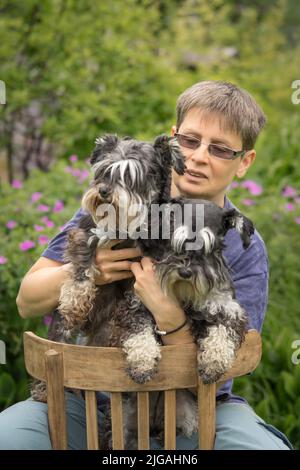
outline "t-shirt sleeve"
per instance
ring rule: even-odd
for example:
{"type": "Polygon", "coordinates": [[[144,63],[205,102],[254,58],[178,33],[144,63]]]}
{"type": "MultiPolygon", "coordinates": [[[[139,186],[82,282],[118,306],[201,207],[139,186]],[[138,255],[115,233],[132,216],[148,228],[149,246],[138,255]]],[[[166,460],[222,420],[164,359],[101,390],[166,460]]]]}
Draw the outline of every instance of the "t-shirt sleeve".
{"type": "Polygon", "coordinates": [[[263,242],[257,235],[250,247],[239,256],[230,267],[231,269],[231,277],[234,284],[236,297],[240,304],[247,312],[249,324],[249,328],[253,328],[261,332],[262,327],[267,307],[268,301],[269,264],[267,252],[263,242]]]}
{"type": "Polygon", "coordinates": [[[42,254],[42,256],[59,262],[64,262],[63,255],[65,248],[67,237],[68,231],[78,225],[79,220],[85,213],[83,209],[79,209],[74,215],[70,221],[65,225],[64,229],[53,238],[46,249],[42,254]]]}

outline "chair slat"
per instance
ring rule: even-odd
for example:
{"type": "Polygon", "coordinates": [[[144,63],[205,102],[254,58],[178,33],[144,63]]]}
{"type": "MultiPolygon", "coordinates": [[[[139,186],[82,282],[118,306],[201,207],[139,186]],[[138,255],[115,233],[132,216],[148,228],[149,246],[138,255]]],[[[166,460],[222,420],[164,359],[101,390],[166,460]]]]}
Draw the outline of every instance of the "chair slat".
{"type": "Polygon", "coordinates": [[[204,450],[212,450],[214,446],[215,434],[216,410],[216,384],[203,384],[202,380],[199,377],[198,382],[198,427],[199,449],[204,450]]]}
{"type": "Polygon", "coordinates": [[[137,397],[138,405],[137,403],[138,409],[138,450],[149,450],[150,446],[149,429],[149,392],[138,392],[137,397]]]}
{"type": "Polygon", "coordinates": [[[164,409],[165,413],[165,450],[176,450],[176,390],[169,390],[165,392],[165,405],[164,409]]]}
{"type": "Polygon", "coordinates": [[[111,392],[111,412],[112,428],[113,450],[124,450],[124,446],[123,423],[123,415],[122,398],[122,394],[118,392],[111,392]]]}
{"type": "Polygon", "coordinates": [[[65,408],[64,382],[63,358],[62,353],[59,353],[54,350],[47,350],[44,355],[47,389],[48,417],[51,442],[54,450],[67,450],[67,432],[65,408]]]}
{"type": "Polygon", "coordinates": [[[99,450],[98,424],[97,413],[97,408],[96,393],[93,391],[87,391],[86,389],[85,394],[86,408],[87,438],[87,442],[88,450],[99,450]]]}

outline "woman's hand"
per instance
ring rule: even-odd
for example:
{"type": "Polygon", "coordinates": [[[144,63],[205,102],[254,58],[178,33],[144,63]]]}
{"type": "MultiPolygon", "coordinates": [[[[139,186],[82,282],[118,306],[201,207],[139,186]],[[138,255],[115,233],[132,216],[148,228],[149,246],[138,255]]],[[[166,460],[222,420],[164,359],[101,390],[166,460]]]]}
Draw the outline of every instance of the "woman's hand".
{"type": "Polygon", "coordinates": [[[133,277],[133,274],[131,270],[132,261],[130,259],[142,256],[139,248],[125,248],[117,250],[111,250],[112,247],[120,242],[120,240],[111,240],[108,246],[104,248],[99,248],[96,254],[96,265],[100,271],[100,275],[96,279],[95,283],[98,285],[105,285],[116,281],[133,277]]]}
{"type": "Polygon", "coordinates": [[[153,315],[160,329],[168,331],[176,328],[184,322],[185,318],[185,314],[177,302],[164,294],[160,287],[155,274],[155,266],[149,257],[143,257],[140,263],[134,262],[131,265],[131,269],[135,276],[136,282],[135,280],[134,289],[136,294],[153,315]]]}

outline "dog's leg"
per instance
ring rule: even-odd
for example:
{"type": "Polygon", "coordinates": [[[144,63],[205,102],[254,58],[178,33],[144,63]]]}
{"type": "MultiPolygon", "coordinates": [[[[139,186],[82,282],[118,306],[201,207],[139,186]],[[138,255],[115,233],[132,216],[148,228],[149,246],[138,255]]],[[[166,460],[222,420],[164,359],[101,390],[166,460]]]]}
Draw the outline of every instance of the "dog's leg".
{"type": "Polygon", "coordinates": [[[158,367],[158,363],[161,357],[160,344],[154,331],[154,319],[149,311],[136,296],[130,294],[125,302],[119,305],[116,314],[117,319],[116,323],[119,330],[120,337],[119,338],[120,344],[125,356],[127,367],[126,371],[133,381],[140,383],[144,383],[148,381],[157,373],[158,367]]]}
{"type": "Polygon", "coordinates": [[[224,373],[228,371],[233,364],[236,354],[244,339],[247,323],[246,311],[241,307],[237,301],[230,296],[226,296],[222,294],[211,299],[206,302],[203,309],[200,314],[203,320],[200,331],[197,334],[197,327],[193,328],[198,348],[198,352],[197,357],[199,374],[205,383],[212,383],[217,381],[224,373]]]}
{"type": "Polygon", "coordinates": [[[97,291],[97,287],[95,284],[95,277],[99,272],[94,263],[94,257],[96,245],[92,250],[88,243],[88,233],[81,229],[75,229],[69,232],[68,239],[68,243],[66,257],[70,264],[67,278],[63,284],[61,290],[58,310],[64,318],[65,325],[65,329],[70,331],[70,333],[83,325],[87,319],[89,314],[92,310],[97,291]]]}

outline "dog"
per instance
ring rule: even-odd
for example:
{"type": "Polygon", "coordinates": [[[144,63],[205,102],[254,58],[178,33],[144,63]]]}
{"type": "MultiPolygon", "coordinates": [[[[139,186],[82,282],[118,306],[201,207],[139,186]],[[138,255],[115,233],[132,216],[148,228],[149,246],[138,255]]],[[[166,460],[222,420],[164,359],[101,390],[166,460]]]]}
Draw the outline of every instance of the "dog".
{"type": "MultiPolygon", "coordinates": [[[[234,286],[222,252],[225,246],[224,237],[229,229],[236,229],[239,233],[245,249],[249,246],[254,229],[253,223],[235,209],[222,209],[213,203],[205,200],[173,198],[158,213],[149,215],[150,223],[154,228],[159,227],[159,237],[140,238],[136,241],[144,256],[152,257],[155,267],[155,272],[162,291],[184,309],[191,333],[197,346],[197,356],[198,372],[204,384],[216,382],[230,368],[243,341],[247,327],[247,316],[245,311],[235,298],[234,286]],[[165,231],[168,236],[162,236],[167,224],[169,229],[165,231]],[[187,220],[182,221],[184,214],[187,214],[187,220]]],[[[160,356],[161,337],[162,333],[157,327],[151,313],[133,292],[129,291],[118,305],[113,317],[112,337],[110,345],[123,348],[128,375],[136,382],[144,383],[151,379],[158,371],[160,356]]],[[[188,437],[197,431],[197,404],[192,392],[180,389],[177,393],[177,430],[188,437]]],[[[136,448],[137,443],[136,428],[137,419],[136,398],[131,394],[124,401],[124,417],[125,444],[128,449],[136,448]]],[[[151,394],[150,407],[150,429],[160,438],[163,428],[163,419],[164,413],[162,397],[155,392],[151,394]]]]}
{"type": "MultiPolygon", "coordinates": [[[[79,226],[68,233],[67,244],[64,256],[65,261],[70,264],[67,278],[61,289],[58,308],[55,312],[48,336],[52,341],[74,342],[79,335],[83,337],[85,345],[110,346],[111,315],[126,292],[132,290],[133,283],[132,279],[123,280],[99,287],[95,283],[96,276],[100,274],[95,264],[95,256],[97,248],[105,246],[111,238],[120,239],[120,243],[112,249],[136,246],[135,236],[138,230],[144,223],[147,217],[147,209],[153,203],[166,203],[170,198],[172,168],[179,174],[183,174],[185,169],[184,158],[175,139],[164,135],[158,136],[153,144],[126,137],[121,139],[116,135],[107,134],[97,139],[90,161],[94,175],[91,185],[82,198],[82,207],[86,213],[79,221],[79,226]]],[[[32,385],[31,396],[38,401],[46,401],[45,384],[39,382],[32,385]]]]}

